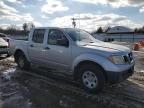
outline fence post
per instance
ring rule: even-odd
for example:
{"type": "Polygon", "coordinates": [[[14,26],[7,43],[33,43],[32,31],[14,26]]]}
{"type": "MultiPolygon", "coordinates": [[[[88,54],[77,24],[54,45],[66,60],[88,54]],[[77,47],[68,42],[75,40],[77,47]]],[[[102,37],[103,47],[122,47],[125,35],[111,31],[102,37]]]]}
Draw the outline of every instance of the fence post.
{"type": "Polygon", "coordinates": [[[134,32],[133,34],[133,44],[134,42],[134,32]]]}

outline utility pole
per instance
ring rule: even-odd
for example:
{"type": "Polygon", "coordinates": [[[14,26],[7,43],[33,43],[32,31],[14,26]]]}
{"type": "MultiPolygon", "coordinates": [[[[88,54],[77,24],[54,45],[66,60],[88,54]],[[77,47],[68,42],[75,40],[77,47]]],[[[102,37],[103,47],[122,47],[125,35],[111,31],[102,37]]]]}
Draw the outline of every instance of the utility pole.
{"type": "Polygon", "coordinates": [[[76,20],[77,19],[73,18],[72,19],[72,24],[75,29],[76,25],[75,19],[76,20]]]}

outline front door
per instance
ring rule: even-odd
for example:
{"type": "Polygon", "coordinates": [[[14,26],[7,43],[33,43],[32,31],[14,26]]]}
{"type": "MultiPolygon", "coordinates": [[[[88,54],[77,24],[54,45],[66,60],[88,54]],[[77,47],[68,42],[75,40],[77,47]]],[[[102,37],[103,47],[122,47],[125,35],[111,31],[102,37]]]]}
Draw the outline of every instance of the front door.
{"type": "Polygon", "coordinates": [[[48,37],[46,45],[44,58],[47,62],[47,64],[51,67],[55,69],[68,69],[70,65],[71,57],[71,50],[70,43],[68,39],[64,34],[62,31],[55,29],[50,29],[48,35],[48,37]]]}

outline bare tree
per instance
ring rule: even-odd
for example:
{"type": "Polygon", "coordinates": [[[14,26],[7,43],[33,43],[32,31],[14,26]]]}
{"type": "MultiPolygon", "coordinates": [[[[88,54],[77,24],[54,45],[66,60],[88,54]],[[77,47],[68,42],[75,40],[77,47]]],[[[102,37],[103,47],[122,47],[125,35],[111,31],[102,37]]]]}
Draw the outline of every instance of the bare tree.
{"type": "Polygon", "coordinates": [[[15,24],[11,24],[11,25],[7,27],[6,31],[8,31],[5,33],[10,34],[16,34],[18,30],[18,28],[15,24]]]}
{"type": "Polygon", "coordinates": [[[26,24],[28,25],[28,30],[29,31],[36,26],[31,22],[26,24]]]}
{"type": "Polygon", "coordinates": [[[31,28],[35,28],[35,26],[32,22],[31,24],[31,28]]]}
{"type": "Polygon", "coordinates": [[[138,32],[138,28],[135,28],[134,31],[136,34],[138,32]]]}
{"type": "Polygon", "coordinates": [[[107,32],[112,28],[109,26],[108,26],[104,32],[106,33],[107,32]]]}
{"type": "Polygon", "coordinates": [[[24,23],[23,26],[23,30],[26,31],[27,31],[28,27],[27,23],[24,23]]]}
{"type": "Polygon", "coordinates": [[[29,31],[36,26],[31,22],[29,23],[24,23],[23,26],[23,30],[25,31],[29,31]]]}
{"type": "Polygon", "coordinates": [[[12,24],[6,28],[8,29],[6,30],[15,31],[19,28],[14,24],[12,24]]]}

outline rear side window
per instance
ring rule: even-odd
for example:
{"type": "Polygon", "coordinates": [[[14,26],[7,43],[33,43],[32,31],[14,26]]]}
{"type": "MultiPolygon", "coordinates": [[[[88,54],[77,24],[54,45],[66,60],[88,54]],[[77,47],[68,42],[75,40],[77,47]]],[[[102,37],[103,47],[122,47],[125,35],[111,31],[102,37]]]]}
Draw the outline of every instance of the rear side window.
{"type": "Polygon", "coordinates": [[[33,38],[32,36],[32,41],[36,43],[43,43],[45,31],[45,29],[36,29],[35,31],[34,29],[33,38]]]}

